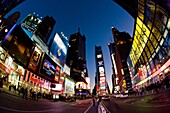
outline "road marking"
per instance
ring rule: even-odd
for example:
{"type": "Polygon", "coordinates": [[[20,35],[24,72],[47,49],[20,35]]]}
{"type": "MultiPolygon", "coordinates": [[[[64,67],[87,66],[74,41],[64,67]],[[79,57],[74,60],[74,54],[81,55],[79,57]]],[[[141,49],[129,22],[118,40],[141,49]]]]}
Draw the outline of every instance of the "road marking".
{"type": "Polygon", "coordinates": [[[170,104],[160,105],[156,105],[152,106],[154,105],[143,106],[139,105],[135,105],[135,103],[130,103],[132,104],[124,103],[127,105],[131,105],[139,107],[147,107],[145,108],[154,107],[154,108],[161,107],[170,106],[170,104]]]}
{"type": "Polygon", "coordinates": [[[36,113],[49,112],[57,110],[55,109],[46,110],[36,111],[27,111],[19,110],[8,108],[1,106],[0,107],[0,108],[10,111],[18,112],[25,113],[25,112],[28,113],[36,113]]]}
{"type": "Polygon", "coordinates": [[[86,112],[91,108],[93,104],[91,102],[91,104],[84,113],[88,113],[86,112]]]}

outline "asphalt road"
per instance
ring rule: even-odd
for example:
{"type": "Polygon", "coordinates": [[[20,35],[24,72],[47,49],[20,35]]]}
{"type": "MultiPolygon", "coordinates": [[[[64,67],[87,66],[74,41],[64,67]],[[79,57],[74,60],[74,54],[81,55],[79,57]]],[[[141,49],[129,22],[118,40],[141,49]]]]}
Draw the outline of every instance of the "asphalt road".
{"type": "Polygon", "coordinates": [[[107,109],[112,113],[169,113],[170,111],[170,99],[169,101],[170,95],[170,90],[167,91],[159,94],[158,94],[143,96],[131,97],[122,99],[113,97],[111,97],[110,101],[102,101],[102,102],[106,108],[107,109]]]}
{"type": "Polygon", "coordinates": [[[38,100],[40,101],[29,100],[23,99],[19,97],[11,95],[4,93],[0,93],[0,113],[83,113],[88,109],[91,104],[91,99],[83,100],[84,101],[72,102],[60,102],[62,101],[54,102],[49,100],[43,99],[38,100]]]}

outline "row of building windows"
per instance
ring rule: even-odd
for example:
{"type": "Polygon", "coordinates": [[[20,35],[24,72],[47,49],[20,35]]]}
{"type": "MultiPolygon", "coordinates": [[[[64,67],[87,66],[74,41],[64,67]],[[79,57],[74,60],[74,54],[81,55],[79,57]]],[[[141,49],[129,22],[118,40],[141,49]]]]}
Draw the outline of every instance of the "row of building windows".
{"type": "Polygon", "coordinates": [[[138,17],[140,17],[136,19],[136,26],[135,30],[134,39],[130,56],[133,66],[134,67],[136,67],[136,72],[141,65],[146,65],[148,73],[151,74],[153,69],[155,69],[155,68],[157,65],[165,63],[165,61],[169,58],[170,54],[169,52],[170,50],[170,35],[169,37],[170,20],[167,12],[156,4],[150,1],[151,0],[146,0],[146,4],[144,1],[145,0],[138,0],[139,3],[138,8],[138,17]]]}

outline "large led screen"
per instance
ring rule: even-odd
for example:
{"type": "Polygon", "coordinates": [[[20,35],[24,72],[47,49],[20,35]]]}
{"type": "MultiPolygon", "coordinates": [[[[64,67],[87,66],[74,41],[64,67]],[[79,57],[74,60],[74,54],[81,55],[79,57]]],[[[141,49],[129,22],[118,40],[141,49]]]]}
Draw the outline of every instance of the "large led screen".
{"type": "Polygon", "coordinates": [[[42,74],[45,76],[50,78],[54,80],[54,78],[57,78],[55,77],[60,75],[60,71],[59,73],[60,69],[60,67],[58,67],[58,65],[46,54],[44,54],[44,56],[41,67],[40,72],[42,74]]]}
{"type": "Polygon", "coordinates": [[[28,68],[34,71],[35,72],[36,72],[38,65],[42,52],[41,50],[36,47],[35,48],[31,58],[30,59],[29,63],[28,68]]]}
{"type": "Polygon", "coordinates": [[[75,83],[67,78],[65,78],[65,92],[70,94],[74,94],[75,92],[74,88],[75,84],[75,83]]]}
{"type": "Polygon", "coordinates": [[[59,35],[60,34],[56,33],[53,41],[50,49],[51,53],[64,64],[66,59],[67,49],[67,45],[63,42],[64,38],[63,40],[64,37],[59,35]]]}
{"type": "Polygon", "coordinates": [[[26,66],[28,63],[30,58],[33,51],[34,44],[33,43],[26,33],[23,30],[20,25],[16,25],[14,26],[13,26],[11,30],[8,33],[2,43],[2,47],[6,50],[7,50],[10,55],[17,61],[21,63],[22,65],[26,66]]]}
{"type": "Polygon", "coordinates": [[[36,30],[37,30],[38,26],[42,21],[38,18],[30,14],[22,21],[21,25],[30,31],[33,32],[36,30]]]}

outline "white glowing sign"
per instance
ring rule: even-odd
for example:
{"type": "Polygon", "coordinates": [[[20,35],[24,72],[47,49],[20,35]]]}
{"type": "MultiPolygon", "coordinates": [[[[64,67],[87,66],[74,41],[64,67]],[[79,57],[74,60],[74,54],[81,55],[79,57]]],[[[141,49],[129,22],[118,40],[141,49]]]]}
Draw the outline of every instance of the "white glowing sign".
{"type": "Polygon", "coordinates": [[[62,49],[65,55],[67,52],[67,50],[65,45],[58,34],[57,32],[55,35],[54,41],[56,42],[60,49],[62,49]]]}
{"type": "Polygon", "coordinates": [[[66,78],[65,79],[65,92],[70,94],[74,94],[75,93],[74,89],[75,83],[72,81],[66,78]]]}

